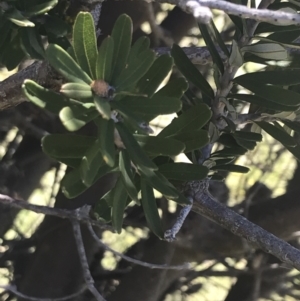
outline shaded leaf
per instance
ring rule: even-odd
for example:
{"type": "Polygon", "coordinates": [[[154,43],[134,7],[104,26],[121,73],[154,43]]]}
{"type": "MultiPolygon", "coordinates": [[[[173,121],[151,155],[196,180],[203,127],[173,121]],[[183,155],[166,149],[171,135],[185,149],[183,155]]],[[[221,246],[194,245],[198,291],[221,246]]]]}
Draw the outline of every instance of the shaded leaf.
{"type": "Polygon", "coordinates": [[[178,78],[174,79],[169,82],[162,88],[158,91],[157,91],[155,95],[158,96],[163,96],[180,98],[182,97],[184,93],[188,88],[188,84],[184,77],[180,78],[178,78]]]}
{"type": "Polygon", "coordinates": [[[248,150],[242,147],[236,147],[234,148],[225,148],[222,150],[215,152],[210,156],[214,157],[228,157],[244,155],[247,151],[248,150]]]}
{"type": "Polygon", "coordinates": [[[171,51],[171,54],[177,67],[184,76],[197,87],[199,88],[201,92],[205,94],[210,98],[214,98],[214,92],[213,90],[204,77],[198,70],[191,62],[183,51],[178,45],[174,44],[171,51]]]}
{"type": "Polygon", "coordinates": [[[162,229],[162,226],[156,203],[155,196],[154,198],[153,188],[149,186],[146,180],[142,177],[141,180],[141,187],[142,199],[141,201],[145,216],[146,219],[149,226],[149,227],[155,235],[162,239],[164,235],[164,233],[162,229]]]}
{"type": "Polygon", "coordinates": [[[88,187],[83,184],[81,179],[79,167],[66,174],[61,182],[61,187],[64,194],[68,199],[74,198],[84,192],[88,187]]]}
{"type": "Polygon", "coordinates": [[[34,23],[30,21],[25,17],[24,16],[20,11],[14,8],[10,11],[11,12],[6,13],[6,17],[12,22],[19,26],[24,27],[34,27],[35,25],[34,23]]]}
{"type": "Polygon", "coordinates": [[[141,53],[148,49],[149,49],[150,45],[150,40],[148,37],[144,36],[142,36],[135,42],[131,48],[129,53],[127,62],[129,63],[133,60],[141,53]]]}
{"type": "Polygon", "coordinates": [[[58,1],[59,0],[50,0],[52,1],[47,1],[40,4],[34,5],[28,8],[26,8],[26,16],[32,16],[37,15],[44,14],[51,10],[52,9],[57,5],[58,1]]]}
{"type": "Polygon", "coordinates": [[[250,169],[244,166],[237,165],[231,164],[226,164],[224,165],[217,165],[211,168],[211,170],[219,170],[232,172],[243,173],[247,173],[251,170],[250,169]]]}
{"type": "Polygon", "coordinates": [[[105,38],[100,47],[99,50],[97,58],[96,67],[96,78],[110,83],[112,67],[112,63],[114,47],[114,41],[112,37],[109,36],[105,38]]]}

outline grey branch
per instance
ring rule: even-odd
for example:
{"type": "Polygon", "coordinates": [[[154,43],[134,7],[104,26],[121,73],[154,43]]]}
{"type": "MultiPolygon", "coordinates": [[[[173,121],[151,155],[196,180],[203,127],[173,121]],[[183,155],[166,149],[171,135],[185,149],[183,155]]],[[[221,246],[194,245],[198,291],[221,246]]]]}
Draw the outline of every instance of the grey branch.
{"type": "Polygon", "coordinates": [[[12,293],[16,296],[20,298],[32,301],[63,301],[75,298],[76,297],[77,297],[84,292],[87,288],[86,286],[83,286],[78,292],[74,293],[73,294],[58,298],[39,298],[26,295],[18,291],[16,287],[12,285],[0,285],[0,289],[1,288],[12,293]]]}
{"type": "Polygon", "coordinates": [[[242,216],[215,200],[213,198],[208,192],[206,187],[203,187],[203,182],[194,181],[187,184],[185,191],[185,194],[194,199],[193,210],[196,212],[208,218],[229,231],[238,236],[245,238],[250,243],[257,246],[266,252],[270,253],[282,261],[294,267],[298,270],[300,270],[300,251],[286,242],[278,238],[272,234],[251,222],[242,216]]]}
{"type": "MultiPolygon", "coordinates": [[[[217,9],[225,12],[229,14],[238,16],[244,18],[249,18],[261,22],[265,22],[277,25],[293,25],[291,24],[300,25],[300,15],[281,11],[276,11],[265,9],[261,9],[249,8],[246,6],[232,3],[227,1],[219,0],[156,0],[156,2],[165,3],[169,3],[178,6],[185,11],[192,14],[197,18],[197,13],[202,7],[212,9],[217,9]],[[196,1],[197,5],[194,5],[196,1]]],[[[200,17],[199,19],[200,22],[204,20],[206,22],[207,20],[200,17]]],[[[208,13],[206,13],[206,17],[208,17],[208,13]]]]}
{"type": "MultiPolygon", "coordinates": [[[[79,222],[75,220],[72,220],[73,232],[75,239],[79,256],[80,262],[82,267],[84,280],[90,292],[93,294],[97,301],[106,301],[95,287],[94,285],[94,281],[90,272],[89,266],[86,255],[81,231],[79,222]]],[[[82,212],[82,208],[76,210],[80,216],[82,212]]],[[[87,213],[86,212],[83,208],[83,213],[87,213]]]]}
{"type": "Polygon", "coordinates": [[[61,218],[65,218],[78,221],[85,223],[90,223],[93,225],[101,228],[107,230],[114,232],[113,228],[108,225],[106,225],[101,222],[94,220],[87,215],[78,213],[73,210],[62,209],[58,208],[53,208],[46,206],[35,205],[24,201],[15,199],[10,197],[6,195],[0,194],[0,204],[2,204],[21,209],[29,210],[38,213],[54,216],[61,218]]]}
{"type": "Polygon", "coordinates": [[[115,255],[122,258],[123,259],[128,262],[130,262],[134,264],[152,269],[176,270],[184,270],[189,269],[191,268],[189,263],[186,263],[182,265],[178,265],[174,266],[166,265],[154,264],[141,261],[130,257],[116,251],[105,244],[104,244],[96,234],[91,225],[91,224],[88,223],[87,225],[90,232],[93,237],[97,243],[100,247],[111,252],[115,255]]]}

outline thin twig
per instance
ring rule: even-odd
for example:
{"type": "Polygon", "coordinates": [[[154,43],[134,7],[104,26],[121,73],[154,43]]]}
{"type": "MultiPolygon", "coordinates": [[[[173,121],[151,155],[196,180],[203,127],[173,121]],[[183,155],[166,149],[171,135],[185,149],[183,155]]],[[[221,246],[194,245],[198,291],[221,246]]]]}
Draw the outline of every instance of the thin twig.
{"type": "MultiPolygon", "coordinates": [[[[81,231],[79,222],[76,220],[72,220],[73,232],[75,239],[79,256],[80,262],[82,267],[84,280],[90,292],[93,294],[97,301],[106,301],[95,287],[94,284],[94,280],[90,272],[89,266],[86,255],[81,231]]],[[[82,213],[86,214],[86,211],[81,208],[76,210],[79,215],[82,215],[82,213]]]]}
{"type": "Polygon", "coordinates": [[[36,205],[12,198],[6,195],[0,194],[0,204],[8,205],[15,208],[29,210],[38,213],[54,216],[61,218],[66,218],[72,220],[76,220],[85,223],[90,223],[93,225],[101,228],[107,230],[114,232],[113,228],[108,225],[102,223],[102,222],[94,220],[85,214],[83,215],[77,213],[73,210],[62,209],[58,208],[53,208],[46,206],[36,205]]]}
{"type": "Polygon", "coordinates": [[[154,264],[145,262],[135,259],[123,254],[116,251],[108,246],[102,242],[96,234],[91,225],[91,224],[88,223],[87,225],[90,232],[93,237],[96,241],[99,246],[111,252],[115,255],[120,257],[128,262],[130,262],[140,266],[143,266],[152,269],[176,270],[186,270],[191,269],[190,263],[186,263],[182,265],[170,266],[172,265],[166,265],[154,264]]]}
{"type": "Polygon", "coordinates": [[[87,288],[86,286],[83,286],[80,290],[75,293],[63,297],[55,298],[39,298],[26,295],[18,291],[16,287],[12,285],[0,285],[0,288],[10,292],[14,294],[16,296],[20,298],[25,299],[32,301],[63,301],[71,299],[77,297],[84,292],[87,288]]]}

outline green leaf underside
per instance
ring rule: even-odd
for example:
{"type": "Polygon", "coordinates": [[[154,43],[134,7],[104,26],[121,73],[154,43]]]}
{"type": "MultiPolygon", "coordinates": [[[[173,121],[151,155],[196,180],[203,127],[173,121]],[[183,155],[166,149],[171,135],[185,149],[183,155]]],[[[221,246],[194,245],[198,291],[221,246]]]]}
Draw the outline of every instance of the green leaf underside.
{"type": "Polygon", "coordinates": [[[210,139],[208,132],[204,130],[199,130],[195,131],[191,131],[181,132],[173,136],[169,137],[180,141],[184,143],[185,147],[184,153],[190,152],[197,149],[200,149],[209,143],[210,139]]]}
{"type": "Polygon", "coordinates": [[[107,164],[112,167],[115,163],[115,156],[116,150],[115,152],[114,137],[114,122],[112,119],[108,120],[102,119],[104,118],[98,118],[97,123],[99,131],[99,146],[103,159],[106,163],[107,164]]]}
{"type": "Polygon", "coordinates": [[[94,103],[97,110],[103,118],[109,120],[111,116],[111,110],[110,105],[107,99],[105,99],[97,95],[95,95],[94,98],[94,103]]]}
{"type": "MultiPolygon", "coordinates": [[[[162,55],[154,61],[154,62],[150,68],[147,72],[139,81],[136,86],[137,92],[138,93],[148,95],[148,97],[152,97],[152,96],[158,88],[159,86],[167,76],[171,70],[173,65],[173,59],[168,55],[162,55]]],[[[167,96],[171,96],[173,95],[169,95],[167,96]]]]}
{"type": "Polygon", "coordinates": [[[142,177],[141,180],[141,187],[142,199],[141,201],[145,216],[150,229],[160,238],[163,238],[164,234],[162,228],[161,222],[157,207],[156,202],[154,195],[153,188],[149,186],[146,180],[142,177]]]}
{"type": "Polygon", "coordinates": [[[130,49],[132,36],[132,23],[131,19],[128,15],[122,14],[117,20],[113,28],[111,36],[114,41],[114,48],[112,64],[112,83],[114,83],[114,80],[118,77],[120,73],[125,67],[130,49]]]}
{"type": "Polygon", "coordinates": [[[284,89],[280,87],[269,85],[263,84],[257,81],[251,81],[237,78],[233,80],[240,85],[255,93],[257,95],[261,97],[265,98],[270,101],[272,101],[281,105],[290,106],[299,106],[300,104],[300,94],[297,93],[289,90],[284,89]]]}
{"type": "Polygon", "coordinates": [[[128,196],[122,181],[121,177],[119,177],[115,186],[112,190],[113,205],[112,210],[112,224],[117,233],[121,233],[122,229],[124,211],[126,207],[127,203],[126,201],[127,201],[128,196]]]}
{"type": "Polygon", "coordinates": [[[247,173],[251,170],[250,169],[244,166],[237,165],[231,164],[226,164],[224,165],[217,165],[212,167],[211,170],[219,170],[232,172],[243,173],[247,173]]]}
{"type": "Polygon", "coordinates": [[[94,22],[91,14],[86,12],[80,12],[77,16],[74,24],[73,31],[73,46],[75,54],[77,61],[83,70],[92,78],[96,78],[95,70],[95,66],[97,58],[98,53],[94,22]]]}
{"type": "Polygon", "coordinates": [[[183,51],[178,45],[174,44],[171,51],[171,54],[177,67],[184,76],[197,87],[199,88],[201,92],[205,94],[210,98],[214,98],[214,92],[213,90],[204,77],[198,70],[191,62],[183,51]]]}
{"type": "Polygon", "coordinates": [[[230,97],[234,99],[245,101],[259,106],[264,108],[273,110],[282,111],[294,111],[295,109],[295,107],[294,106],[290,106],[279,104],[271,100],[265,99],[267,98],[260,97],[256,95],[242,94],[231,94],[230,97]]]}
{"type": "Polygon", "coordinates": [[[131,159],[134,163],[140,167],[144,167],[144,168],[153,170],[157,170],[158,168],[152,161],[145,153],[139,145],[135,138],[133,136],[125,126],[126,125],[120,124],[122,123],[117,123],[116,125],[116,129],[117,129],[122,140],[129,154],[131,159]]]}
{"type": "Polygon", "coordinates": [[[178,155],[184,151],[185,147],[184,143],[181,142],[175,139],[167,138],[162,138],[154,136],[138,135],[134,135],[135,138],[139,144],[145,152],[151,155],[155,155],[174,156],[178,155]]]}
{"type": "Polygon", "coordinates": [[[128,108],[134,114],[146,121],[149,121],[159,115],[170,114],[177,112],[181,109],[181,103],[180,99],[172,97],[167,97],[155,96],[150,99],[145,97],[127,97],[121,100],[120,103],[128,108]]]}
{"type": "Polygon", "coordinates": [[[127,151],[125,150],[121,150],[119,154],[119,168],[121,172],[121,177],[128,194],[131,198],[133,200],[137,202],[138,202],[138,192],[136,188],[134,183],[134,179],[130,158],[127,151]]]}
{"type": "Polygon", "coordinates": [[[61,95],[58,94],[39,85],[33,81],[28,79],[23,82],[22,88],[24,95],[33,103],[39,107],[47,110],[57,115],[60,111],[67,103],[66,99],[61,95]]]}
{"type": "Polygon", "coordinates": [[[96,67],[96,78],[110,83],[112,67],[112,63],[114,48],[114,41],[112,37],[109,36],[105,38],[100,47],[99,50],[97,58],[96,67]]]}
{"type": "Polygon", "coordinates": [[[72,107],[65,107],[60,111],[59,115],[60,119],[65,127],[70,131],[74,131],[78,130],[89,122],[94,119],[98,116],[98,112],[96,111],[94,107],[87,108],[83,106],[74,106],[72,107]]]}
{"type": "Polygon", "coordinates": [[[297,145],[296,144],[295,139],[288,134],[283,128],[278,125],[279,126],[275,126],[269,123],[262,121],[260,122],[254,122],[259,126],[266,132],[285,146],[293,147],[297,145]]]}
{"type": "Polygon", "coordinates": [[[80,83],[84,83],[91,84],[92,80],[81,68],[75,61],[64,49],[57,45],[50,44],[46,50],[46,56],[50,64],[60,73],[67,79],[71,82],[80,83]]]}
{"type": "Polygon", "coordinates": [[[175,180],[184,181],[202,180],[207,176],[208,172],[209,171],[207,167],[201,165],[197,165],[186,163],[170,163],[159,166],[159,172],[166,177],[166,178],[175,180]]]}
{"type": "Polygon", "coordinates": [[[44,152],[51,157],[56,158],[82,158],[86,152],[88,148],[93,145],[96,139],[94,137],[78,135],[66,134],[53,134],[45,136],[42,140],[42,147],[44,152]]]}
{"type": "Polygon", "coordinates": [[[204,104],[199,104],[182,113],[179,117],[173,119],[171,123],[160,132],[159,137],[166,137],[174,135],[181,132],[187,132],[193,130],[197,130],[201,128],[210,120],[212,113],[208,106],[204,104]]]}

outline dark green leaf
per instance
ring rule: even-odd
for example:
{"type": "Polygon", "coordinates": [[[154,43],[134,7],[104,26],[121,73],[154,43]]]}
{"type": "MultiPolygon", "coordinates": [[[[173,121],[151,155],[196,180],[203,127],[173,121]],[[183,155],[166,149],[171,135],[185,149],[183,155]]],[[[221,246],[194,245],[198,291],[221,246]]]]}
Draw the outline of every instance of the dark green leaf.
{"type": "Polygon", "coordinates": [[[231,164],[227,164],[223,165],[217,165],[211,168],[211,170],[219,170],[232,172],[243,173],[247,173],[251,170],[248,168],[243,166],[231,164]]]}
{"type": "Polygon", "coordinates": [[[56,158],[82,158],[88,149],[93,145],[95,141],[94,137],[78,135],[68,134],[53,134],[47,135],[42,139],[42,147],[44,152],[51,157],[56,158]]]}
{"type": "Polygon", "coordinates": [[[115,186],[112,191],[113,195],[113,199],[112,218],[112,224],[117,233],[121,233],[122,229],[124,210],[125,210],[128,196],[122,181],[121,177],[119,177],[115,186]]]}
{"type": "Polygon", "coordinates": [[[261,127],[261,128],[275,139],[282,143],[284,146],[288,146],[292,147],[297,145],[296,144],[295,139],[288,134],[283,128],[279,126],[275,126],[269,123],[262,121],[258,122],[255,122],[257,125],[261,127]]]}
{"type": "Polygon", "coordinates": [[[280,120],[287,126],[291,129],[298,133],[300,133],[300,122],[298,121],[292,121],[285,119],[280,120]]]}
{"type": "Polygon", "coordinates": [[[81,67],[91,78],[96,79],[96,69],[95,67],[98,53],[94,22],[91,14],[86,12],[80,12],[77,16],[74,24],[73,31],[73,46],[76,58],[78,63],[81,67]]]}
{"type": "Polygon", "coordinates": [[[197,87],[201,90],[201,92],[205,94],[210,98],[214,98],[214,92],[213,90],[204,77],[198,70],[191,62],[183,51],[178,45],[174,44],[172,48],[171,53],[174,59],[176,65],[182,74],[191,82],[197,87]]]}
{"type": "Polygon", "coordinates": [[[178,78],[174,79],[169,82],[162,88],[158,91],[157,91],[155,95],[159,96],[163,96],[180,98],[182,97],[184,93],[188,88],[188,84],[184,77],[180,78],[178,78]]]}
{"type": "MultiPolygon", "coordinates": [[[[234,161],[236,159],[234,158],[227,158],[225,159],[219,159],[215,160],[216,165],[223,165],[228,164],[234,161]]],[[[212,159],[214,159],[213,157],[212,159]]]]}
{"type": "Polygon", "coordinates": [[[121,173],[121,177],[123,181],[123,183],[126,189],[129,196],[136,202],[138,202],[138,192],[134,183],[134,179],[130,158],[127,151],[125,150],[121,150],[119,154],[119,168],[121,173]]]}
{"type": "Polygon", "coordinates": [[[228,157],[244,155],[247,151],[248,150],[242,147],[236,147],[234,148],[225,148],[222,150],[216,152],[211,155],[213,157],[228,157]]]}
{"type": "Polygon", "coordinates": [[[26,9],[26,16],[30,17],[36,15],[44,14],[51,10],[52,9],[57,5],[58,1],[59,0],[50,0],[52,1],[43,2],[43,3],[32,6],[26,9]]]}
{"type": "Polygon", "coordinates": [[[72,82],[79,83],[84,83],[91,84],[92,80],[80,67],[68,53],[64,49],[57,45],[50,44],[46,50],[46,56],[51,65],[60,73],[67,79],[72,82]]]}
{"type": "MultiPolygon", "coordinates": [[[[163,81],[167,76],[171,70],[173,65],[173,59],[168,55],[162,55],[154,61],[154,62],[150,68],[145,75],[141,78],[137,84],[136,89],[137,89],[137,93],[148,95],[148,97],[152,97],[152,96],[158,88],[163,81]]],[[[171,95],[165,95],[168,96],[173,96],[171,95]]]]}
{"type": "Polygon", "coordinates": [[[238,82],[257,81],[257,82],[275,85],[286,86],[300,84],[300,69],[289,69],[285,68],[282,70],[277,70],[258,72],[248,73],[241,76],[234,78],[238,82]]]}
{"type": "Polygon", "coordinates": [[[123,14],[116,21],[111,35],[114,41],[114,50],[112,64],[112,83],[118,77],[121,71],[125,68],[127,61],[128,55],[130,50],[132,35],[132,23],[131,18],[127,15],[123,14]]]}
{"type": "Polygon", "coordinates": [[[34,23],[30,21],[25,17],[24,16],[20,11],[14,8],[10,11],[10,12],[6,14],[6,17],[12,22],[19,26],[24,27],[34,27],[35,25],[34,23]]]}
{"type": "Polygon", "coordinates": [[[114,134],[114,122],[112,119],[108,120],[102,118],[98,118],[97,121],[98,128],[99,134],[99,145],[101,153],[103,158],[106,163],[107,164],[112,167],[115,163],[115,155],[114,134]]]}
{"type": "Polygon", "coordinates": [[[262,83],[258,81],[247,80],[239,78],[237,78],[233,80],[240,85],[255,93],[257,95],[261,97],[265,98],[270,101],[272,101],[281,105],[290,106],[299,106],[300,104],[300,94],[289,90],[284,89],[280,87],[268,85],[262,83]]]}
{"type": "Polygon", "coordinates": [[[150,229],[151,229],[153,233],[162,239],[164,235],[162,228],[161,222],[153,191],[153,188],[148,185],[146,180],[142,177],[141,182],[141,184],[142,200],[141,200],[145,216],[150,229]]]}
{"type": "Polygon", "coordinates": [[[94,106],[91,106],[88,108],[84,106],[75,106],[71,107],[65,107],[60,111],[59,115],[60,119],[65,127],[70,131],[75,131],[79,129],[98,116],[98,112],[96,111],[94,106]]]}
{"type": "Polygon", "coordinates": [[[216,39],[220,47],[224,53],[227,57],[230,57],[230,53],[228,49],[228,46],[226,46],[221,35],[218,30],[213,21],[210,22],[212,23],[210,23],[214,32],[216,39]]]}
{"type": "Polygon", "coordinates": [[[159,169],[145,153],[139,145],[135,138],[133,136],[125,126],[125,125],[121,123],[116,123],[116,127],[125,146],[129,154],[131,159],[134,163],[140,167],[144,167],[148,169],[155,170],[159,169]]]}
{"type": "Polygon", "coordinates": [[[237,131],[232,135],[236,138],[244,139],[246,140],[259,142],[262,141],[262,137],[263,138],[261,134],[257,133],[241,131],[237,131]]]}
{"type": "Polygon", "coordinates": [[[109,120],[111,116],[111,110],[110,105],[108,101],[109,100],[104,99],[97,95],[94,96],[94,101],[96,108],[102,117],[103,118],[109,120]]]}
{"type": "Polygon", "coordinates": [[[80,166],[81,162],[81,157],[80,159],[78,158],[59,158],[56,160],[70,167],[74,168],[78,168],[80,166]]]}
{"type": "Polygon", "coordinates": [[[263,108],[280,111],[293,111],[296,109],[294,108],[296,107],[279,104],[271,100],[269,100],[265,98],[260,97],[256,95],[242,94],[234,94],[230,95],[231,98],[245,101],[259,106],[263,108]]]}
{"type": "Polygon", "coordinates": [[[217,66],[221,73],[224,73],[224,66],[221,58],[211,37],[211,35],[208,30],[208,26],[204,24],[198,23],[199,28],[201,32],[203,38],[207,46],[212,57],[213,61],[217,66]]]}
{"type": "Polygon", "coordinates": [[[151,99],[146,97],[127,97],[121,100],[121,104],[127,107],[134,114],[146,121],[149,121],[159,115],[170,114],[177,112],[181,109],[181,103],[180,99],[172,97],[163,97],[154,95],[151,99]]]}
{"type": "Polygon", "coordinates": [[[22,40],[22,44],[25,50],[31,57],[32,58],[40,59],[40,60],[44,59],[45,53],[45,52],[42,40],[36,28],[36,27],[32,28],[24,28],[20,30],[21,38],[22,40]]]}
{"type": "Polygon", "coordinates": [[[96,203],[92,211],[92,212],[96,219],[105,222],[110,222],[111,220],[111,208],[107,203],[105,199],[101,198],[100,200],[96,201],[96,203]]]}
{"type": "Polygon", "coordinates": [[[67,105],[67,101],[66,100],[63,96],[58,94],[39,85],[33,81],[28,79],[23,82],[22,88],[24,95],[32,102],[39,107],[47,110],[55,114],[59,113],[61,109],[67,105]]]}
{"type": "Polygon", "coordinates": [[[200,165],[191,164],[187,163],[170,163],[159,166],[159,172],[167,178],[170,179],[182,181],[187,181],[202,180],[207,176],[208,172],[209,171],[207,167],[200,165]]]}
{"type": "Polygon", "coordinates": [[[128,62],[129,63],[136,58],[139,54],[148,49],[149,49],[150,45],[150,40],[148,37],[142,36],[136,41],[130,50],[127,63],[128,62]]]}
{"type": "Polygon", "coordinates": [[[92,91],[90,86],[86,84],[80,83],[69,83],[65,84],[61,87],[60,92],[70,98],[77,99],[86,99],[92,97],[92,91]]]}
{"type": "Polygon", "coordinates": [[[99,50],[97,58],[96,67],[96,78],[99,79],[109,82],[111,78],[111,74],[112,62],[114,47],[114,41],[112,37],[109,36],[105,38],[100,47],[99,50]]]}
{"type": "Polygon", "coordinates": [[[138,82],[146,73],[149,69],[153,63],[155,59],[155,55],[153,51],[149,49],[140,54],[134,59],[129,62],[131,63],[126,64],[126,66],[112,83],[114,87],[116,87],[117,92],[121,91],[125,91],[138,82]]]}
{"type": "Polygon", "coordinates": [[[199,130],[195,131],[191,131],[181,132],[173,136],[170,137],[177,140],[178,140],[184,143],[185,144],[185,148],[184,152],[187,153],[194,150],[199,149],[203,147],[209,143],[209,137],[208,132],[204,130],[199,130]]]}
{"type": "Polygon", "coordinates": [[[242,139],[235,137],[235,139],[238,144],[239,145],[249,150],[254,150],[256,146],[257,145],[255,141],[251,141],[243,139],[242,139]]]}
{"type": "Polygon", "coordinates": [[[182,113],[178,118],[174,118],[170,125],[169,125],[162,130],[158,136],[161,137],[166,137],[174,135],[178,133],[183,132],[195,131],[201,128],[210,120],[212,113],[208,106],[204,104],[199,104],[182,113]]]}

